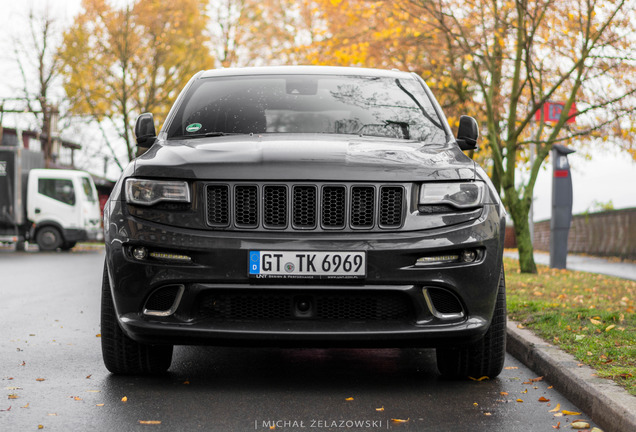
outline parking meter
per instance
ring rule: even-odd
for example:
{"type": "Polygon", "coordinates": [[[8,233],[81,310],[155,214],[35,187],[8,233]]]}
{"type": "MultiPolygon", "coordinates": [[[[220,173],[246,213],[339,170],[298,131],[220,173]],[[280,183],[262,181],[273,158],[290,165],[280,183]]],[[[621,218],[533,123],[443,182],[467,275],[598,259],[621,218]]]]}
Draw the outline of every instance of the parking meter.
{"type": "Polygon", "coordinates": [[[576,151],[561,145],[553,145],[552,155],[553,159],[552,207],[550,246],[550,268],[566,269],[566,265],[568,248],[568,236],[572,218],[573,192],[571,173],[567,155],[576,151]]]}

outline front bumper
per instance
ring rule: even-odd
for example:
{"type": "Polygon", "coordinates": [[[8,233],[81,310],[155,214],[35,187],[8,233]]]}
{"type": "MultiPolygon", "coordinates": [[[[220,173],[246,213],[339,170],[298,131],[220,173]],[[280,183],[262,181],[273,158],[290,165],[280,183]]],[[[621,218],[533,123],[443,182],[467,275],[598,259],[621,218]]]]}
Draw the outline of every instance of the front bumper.
{"type": "Polygon", "coordinates": [[[465,224],[414,232],[328,234],[264,232],[227,232],[174,228],[126,215],[118,202],[113,202],[106,235],[107,265],[115,307],[122,328],[128,336],[139,342],[154,344],[188,344],[304,346],[438,346],[468,343],[481,337],[487,330],[493,313],[502,265],[503,225],[502,217],[496,206],[486,206],[480,218],[465,224]],[[367,276],[361,280],[284,280],[278,281],[250,279],[248,275],[248,254],[250,250],[328,251],[337,250],[367,251],[367,276]],[[437,264],[416,268],[415,261],[422,256],[459,252],[467,249],[478,250],[476,262],[437,264]],[[134,258],[131,252],[135,246],[143,246],[149,250],[187,256],[192,260],[183,262],[134,258]],[[156,314],[147,304],[166,289],[174,292],[174,306],[161,308],[164,314],[156,314]],[[454,313],[438,313],[428,293],[433,291],[445,294],[447,300],[455,299],[454,313]],[[336,315],[313,313],[322,303],[340,311],[336,315]],[[398,305],[389,312],[376,312],[386,297],[398,305]],[[359,302],[371,304],[364,312],[348,314],[359,302]],[[299,310],[302,301],[310,304],[310,314],[299,310]],[[233,305],[251,305],[238,314],[233,305]]]}

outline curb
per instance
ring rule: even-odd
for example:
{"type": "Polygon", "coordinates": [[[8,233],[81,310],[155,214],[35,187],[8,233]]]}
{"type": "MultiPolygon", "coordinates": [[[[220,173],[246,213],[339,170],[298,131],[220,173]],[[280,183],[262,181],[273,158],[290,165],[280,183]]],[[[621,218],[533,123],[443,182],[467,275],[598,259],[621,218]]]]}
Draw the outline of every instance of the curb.
{"type": "Polygon", "coordinates": [[[579,367],[580,363],[571,355],[537,337],[531,330],[517,328],[518,322],[508,321],[507,328],[507,351],[524,364],[542,376],[576,405],[586,413],[606,432],[613,432],[636,431],[636,398],[613,381],[597,377],[596,370],[584,365],[579,367]]]}

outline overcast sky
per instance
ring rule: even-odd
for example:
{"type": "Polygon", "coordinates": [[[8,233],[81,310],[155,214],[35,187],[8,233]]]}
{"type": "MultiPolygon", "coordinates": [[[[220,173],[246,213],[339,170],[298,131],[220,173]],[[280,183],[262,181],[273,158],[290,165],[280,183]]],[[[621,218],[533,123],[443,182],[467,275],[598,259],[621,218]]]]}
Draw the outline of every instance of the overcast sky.
{"type": "MultiPolygon", "coordinates": [[[[633,188],[636,181],[636,164],[628,154],[608,149],[609,146],[604,148],[588,149],[591,159],[580,151],[569,156],[571,165],[574,189],[574,213],[580,213],[590,209],[597,203],[607,204],[611,200],[615,208],[636,207],[636,193],[633,188]]],[[[14,35],[24,33],[27,13],[32,6],[41,7],[48,5],[53,14],[63,22],[70,22],[75,14],[79,11],[81,0],[28,0],[24,1],[0,0],[0,98],[15,97],[15,89],[20,87],[20,77],[13,58],[11,41],[14,35]]],[[[545,162],[535,188],[534,221],[550,219],[551,209],[551,190],[552,172],[550,162],[545,162]]],[[[10,127],[15,125],[16,115],[5,115],[3,125],[10,127]]],[[[116,178],[118,171],[113,167],[107,172],[111,178],[116,178]]],[[[102,174],[101,165],[96,165],[100,167],[95,174],[102,174]]],[[[117,0],[123,2],[127,0],[117,0]]]]}

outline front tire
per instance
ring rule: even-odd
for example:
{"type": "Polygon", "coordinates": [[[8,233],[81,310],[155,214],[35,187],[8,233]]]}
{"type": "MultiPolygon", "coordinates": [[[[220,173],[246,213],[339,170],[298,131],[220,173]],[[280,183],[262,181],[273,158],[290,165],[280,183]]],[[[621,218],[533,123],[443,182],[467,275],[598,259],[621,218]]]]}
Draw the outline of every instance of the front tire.
{"type": "Polygon", "coordinates": [[[58,229],[51,226],[46,226],[40,229],[39,229],[36,235],[36,241],[41,251],[54,251],[58,248],[62,246],[63,242],[62,236],[58,229]]]}
{"type": "Polygon", "coordinates": [[[173,349],[172,345],[149,345],[139,343],[130,338],[122,331],[117,318],[111,293],[109,278],[106,265],[104,265],[104,270],[102,288],[101,317],[101,341],[103,360],[107,369],[114,374],[135,374],[144,375],[164,373],[171,365],[173,349]]]}
{"type": "Polygon", "coordinates": [[[481,340],[469,346],[458,348],[440,348],[436,349],[438,370],[444,377],[454,379],[470,377],[479,378],[485,376],[493,378],[499,375],[503,368],[506,350],[506,324],[507,318],[505,276],[502,268],[499,284],[498,294],[494,313],[488,331],[481,340]]]}

